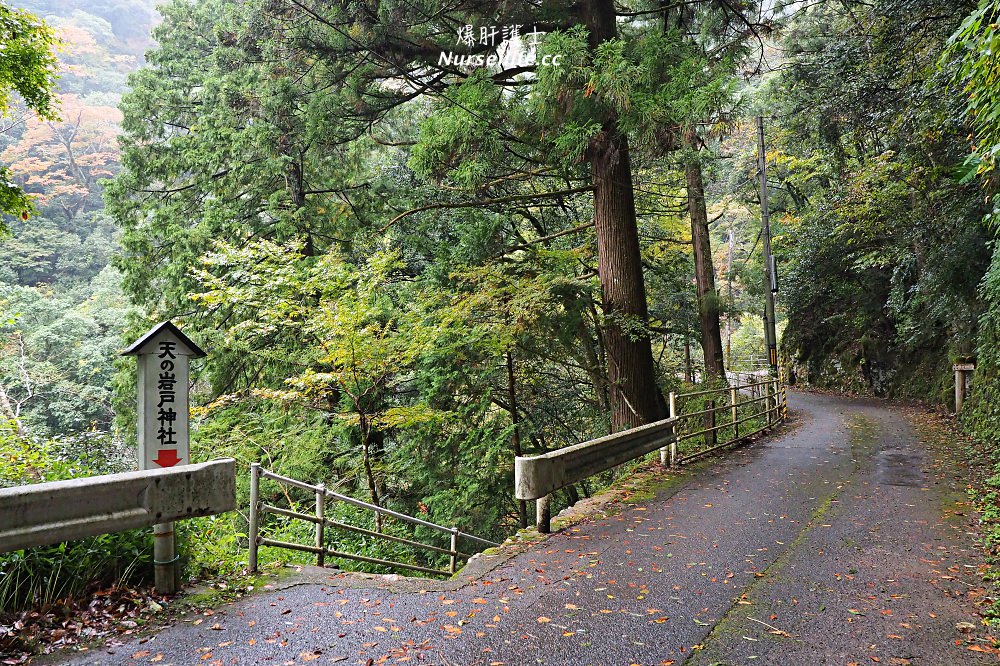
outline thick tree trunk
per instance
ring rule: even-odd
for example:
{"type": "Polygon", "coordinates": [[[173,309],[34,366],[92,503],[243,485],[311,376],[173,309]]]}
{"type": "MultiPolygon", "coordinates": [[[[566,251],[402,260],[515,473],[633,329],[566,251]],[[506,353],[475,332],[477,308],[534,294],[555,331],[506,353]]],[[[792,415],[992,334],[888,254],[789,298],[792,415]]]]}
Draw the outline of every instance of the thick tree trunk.
{"type": "Polygon", "coordinates": [[[594,201],[598,251],[598,268],[602,290],[612,429],[617,431],[652,422],[663,417],[657,393],[652,352],[647,327],[648,314],[635,213],[627,138],[610,125],[591,145],[591,168],[595,190],[594,201]]]}
{"type": "MultiPolygon", "coordinates": [[[[641,262],[628,143],[627,137],[619,131],[614,113],[609,111],[598,136],[591,140],[588,152],[594,189],[594,210],[598,252],[598,267],[606,326],[605,331],[612,430],[617,431],[656,421],[665,417],[655,379],[654,365],[647,325],[648,313],[641,262]]],[[[616,11],[612,0],[588,0],[584,5],[585,22],[588,28],[591,49],[617,36],[616,11]]]]}
{"type": "MultiPolygon", "coordinates": [[[[700,162],[695,155],[688,158],[685,166],[695,268],[696,285],[702,348],[704,355],[706,374],[710,377],[725,377],[718,296],[715,286],[715,278],[705,198],[703,176],[700,162]]],[[[685,148],[689,151],[697,151],[699,142],[695,129],[685,130],[684,139],[685,148]]]]}

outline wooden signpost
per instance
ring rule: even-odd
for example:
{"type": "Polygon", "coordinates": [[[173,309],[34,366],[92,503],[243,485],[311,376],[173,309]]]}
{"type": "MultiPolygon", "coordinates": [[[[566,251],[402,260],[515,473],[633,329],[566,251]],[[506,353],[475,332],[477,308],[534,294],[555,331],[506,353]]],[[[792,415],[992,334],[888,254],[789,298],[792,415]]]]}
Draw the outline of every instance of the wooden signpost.
{"type": "MultiPolygon", "coordinates": [[[[138,377],[137,386],[138,408],[138,461],[140,470],[165,468],[191,464],[189,445],[189,359],[205,357],[205,353],[173,324],[167,321],[156,325],[122,352],[122,356],[136,356],[138,377]]],[[[154,525],[154,550],[155,588],[162,594],[174,593],[180,585],[173,522],[154,525]]]]}
{"type": "Polygon", "coordinates": [[[955,373],[955,409],[956,413],[961,410],[964,401],[967,396],[972,375],[975,369],[975,363],[966,362],[964,363],[957,363],[952,366],[955,373]]]}

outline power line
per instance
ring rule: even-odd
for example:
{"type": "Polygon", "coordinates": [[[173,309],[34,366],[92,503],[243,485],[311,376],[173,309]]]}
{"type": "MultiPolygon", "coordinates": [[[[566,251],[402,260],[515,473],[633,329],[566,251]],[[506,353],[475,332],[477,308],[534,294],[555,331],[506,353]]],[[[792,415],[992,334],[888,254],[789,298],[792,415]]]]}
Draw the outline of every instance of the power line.
{"type": "Polygon", "coordinates": [[[762,228],[758,233],[757,237],[752,248],[750,252],[744,260],[740,267],[740,272],[745,268],[747,263],[754,253],[761,238],[763,232],[762,228]]]}

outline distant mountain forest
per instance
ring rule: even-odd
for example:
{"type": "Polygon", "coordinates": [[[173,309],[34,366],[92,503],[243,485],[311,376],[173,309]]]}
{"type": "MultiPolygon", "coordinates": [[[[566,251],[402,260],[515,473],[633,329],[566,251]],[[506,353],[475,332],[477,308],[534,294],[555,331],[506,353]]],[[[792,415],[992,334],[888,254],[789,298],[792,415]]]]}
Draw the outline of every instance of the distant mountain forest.
{"type": "Polygon", "coordinates": [[[131,308],[120,286],[120,274],[111,262],[119,247],[120,232],[104,210],[101,181],[120,172],[118,138],[122,117],[119,106],[128,76],[144,64],[144,53],[153,46],[150,29],[160,20],[153,2],[42,0],[17,4],[46,21],[59,39],[58,119],[40,121],[18,110],[5,120],[0,139],[0,163],[9,166],[15,181],[31,196],[36,210],[29,216],[13,216],[7,222],[11,235],[0,244],[0,308],[3,318],[0,386],[8,414],[21,434],[42,439],[59,438],[71,449],[75,440],[86,443],[79,448],[93,452],[123,448],[114,432],[113,384],[115,351],[121,346],[121,335],[131,308]]]}

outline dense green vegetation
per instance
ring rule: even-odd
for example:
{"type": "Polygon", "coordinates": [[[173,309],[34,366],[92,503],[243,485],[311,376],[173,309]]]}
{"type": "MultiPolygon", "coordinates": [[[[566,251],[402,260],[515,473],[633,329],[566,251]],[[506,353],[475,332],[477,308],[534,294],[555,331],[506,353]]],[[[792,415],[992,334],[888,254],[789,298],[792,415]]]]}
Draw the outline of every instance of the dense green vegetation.
{"type": "Polygon", "coordinates": [[[776,113],[774,158],[783,188],[776,203],[787,211],[781,248],[788,260],[785,297],[790,325],[783,344],[801,376],[813,382],[879,394],[914,397],[952,406],[953,362],[977,359],[974,395],[963,413],[963,424],[978,437],[993,442],[997,436],[997,324],[998,302],[994,196],[996,191],[997,112],[995,49],[996,3],[885,0],[874,4],[822,3],[796,16],[786,29],[782,44],[787,69],[767,82],[765,93],[776,113]]]}
{"type": "MultiPolygon", "coordinates": [[[[997,70],[991,54],[995,51],[996,20],[1000,13],[1000,3],[984,2],[966,18],[954,37],[948,57],[957,64],[955,84],[963,84],[968,101],[966,115],[974,130],[971,155],[966,163],[967,172],[975,171],[982,189],[986,222],[995,233],[997,220],[995,199],[997,188],[995,156],[1000,149],[997,126],[997,112],[1000,106],[994,84],[997,70]]],[[[984,305],[979,314],[980,331],[977,350],[978,361],[973,397],[963,415],[963,424],[980,440],[993,444],[1000,436],[998,421],[997,397],[1000,393],[1000,359],[996,343],[1000,333],[1000,258],[994,244],[990,262],[981,283],[981,294],[984,305]]]]}
{"type": "MultiPolygon", "coordinates": [[[[134,368],[114,354],[155,322],[170,318],[210,353],[193,368],[193,459],[230,456],[361,498],[497,540],[530,521],[529,508],[512,498],[513,455],[547,451],[663,416],[663,393],[680,387],[699,365],[700,380],[719,382],[723,361],[762,356],[762,274],[754,114],[765,114],[785,359],[802,382],[948,403],[952,361],[977,355],[980,367],[965,423],[982,437],[997,437],[999,270],[993,254],[998,108],[993,57],[996,6],[946,0],[785,3],[764,14],[753,2],[668,2],[495,4],[312,3],[289,0],[172,0],[154,12],[146,1],[24,2],[64,41],[57,105],[26,103],[41,115],[0,132],[0,155],[16,186],[33,196],[35,215],[5,218],[14,235],[0,246],[0,409],[5,415],[4,446],[41,452],[29,462],[0,461],[0,483],[127,469],[133,464],[134,368]]],[[[233,574],[241,568],[247,516],[238,513],[185,523],[185,553],[191,574],[233,574]]],[[[331,546],[381,557],[416,558],[355,537],[330,536],[331,546]]],[[[581,483],[559,494],[556,509],[595,489],[581,483]]],[[[309,498],[268,485],[265,496],[304,505],[309,498]]],[[[352,510],[338,509],[338,519],[390,531],[352,510]]],[[[105,568],[142,574],[148,563],[138,557],[105,568]]],[[[51,599],[37,590],[3,603],[51,599]]],[[[265,526],[290,539],[296,529],[276,522],[265,526]]],[[[3,60],[0,86],[14,70],[3,60]]]]}
{"type": "MultiPolygon", "coordinates": [[[[41,119],[54,119],[56,115],[53,90],[56,61],[52,49],[56,41],[50,28],[31,14],[4,6],[0,6],[0,47],[4,55],[4,65],[0,70],[0,118],[5,124],[13,119],[13,94],[17,93],[23,101],[23,105],[41,119]]],[[[25,217],[32,208],[31,203],[21,187],[11,181],[9,170],[0,166],[0,213],[25,217]]]]}
{"type": "Polygon", "coordinates": [[[989,262],[991,231],[983,221],[984,207],[978,183],[962,175],[971,129],[963,114],[966,102],[952,76],[954,65],[943,54],[949,38],[974,3],[956,12],[956,2],[884,1],[871,4],[822,3],[799,15],[789,26],[782,42],[788,69],[768,83],[767,94],[776,115],[774,157],[783,189],[776,204],[787,211],[782,251],[788,258],[785,299],[790,322],[784,345],[810,381],[882,394],[905,395],[945,402],[950,389],[953,359],[974,353],[984,304],[978,287],[989,262]]]}

